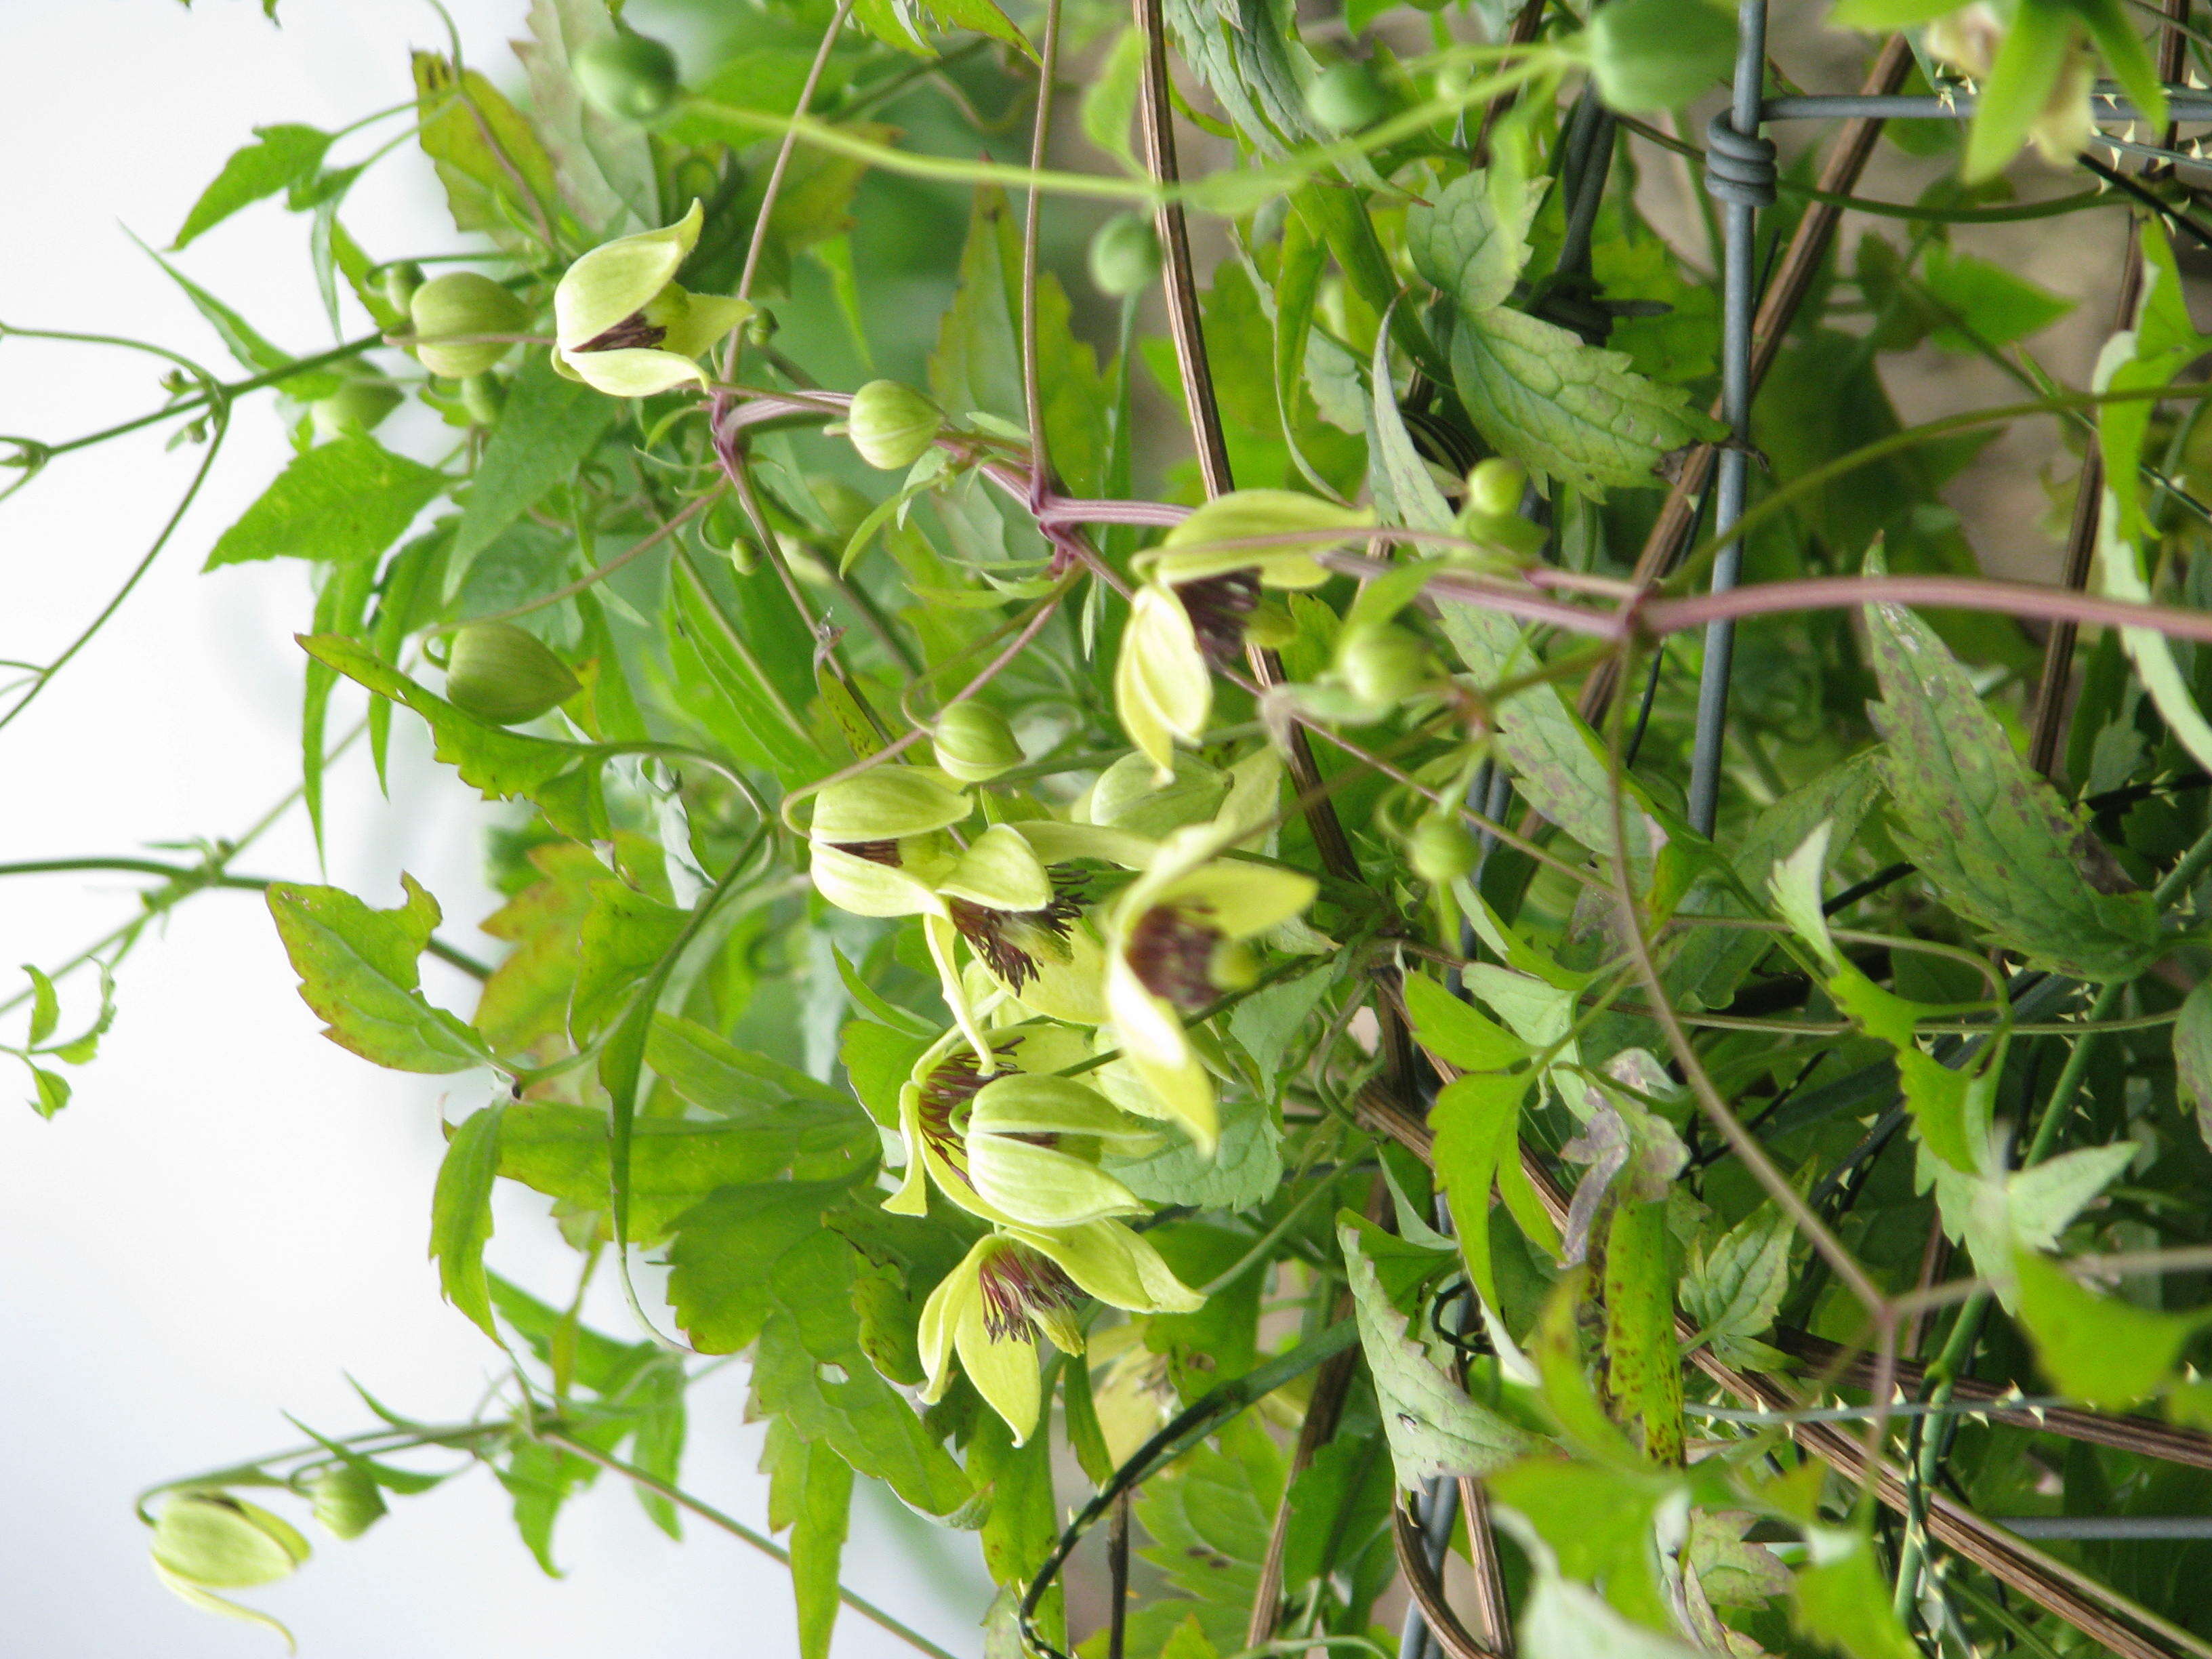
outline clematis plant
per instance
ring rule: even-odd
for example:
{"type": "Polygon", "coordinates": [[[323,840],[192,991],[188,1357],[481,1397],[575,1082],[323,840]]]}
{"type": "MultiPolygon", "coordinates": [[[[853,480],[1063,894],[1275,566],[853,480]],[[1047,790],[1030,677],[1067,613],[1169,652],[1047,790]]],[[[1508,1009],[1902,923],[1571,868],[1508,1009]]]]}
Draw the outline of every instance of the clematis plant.
{"type": "Polygon", "coordinates": [[[556,372],[612,396],[633,398],[662,393],[688,382],[704,386],[708,378],[696,360],[753,314],[754,307],[743,299],[690,294],[676,283],[675,276],[696,244],[703,218],[702,204],[695,199],[685,216],[673,225],[617,239],[587,252],[573,264],[556,285],[554,295],[556,336],[552,361],[556,372]]]}

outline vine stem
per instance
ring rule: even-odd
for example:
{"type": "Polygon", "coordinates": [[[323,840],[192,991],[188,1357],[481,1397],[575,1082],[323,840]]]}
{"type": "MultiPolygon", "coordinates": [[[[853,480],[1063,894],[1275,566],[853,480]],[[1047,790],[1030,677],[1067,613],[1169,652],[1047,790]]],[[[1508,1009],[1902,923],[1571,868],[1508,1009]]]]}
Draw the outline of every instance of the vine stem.
{"type": "MultiPolygon", "coordinates": [[[[1038,353],[1038,305],[1039,250],[1042,198],[1042,184],[1033,181],[1028,191],[1022,248],[1021,337],[1023,387],[1030,445],[1028,496],[1032,512],[1044,500],[1049,472],[1049,456],[1040,383],[1038,353]]],[[[1030,153],[1031,172],[1041,176],[1047,160],[1056,78],[1062,0],[1048,0],[1042,30],[1043,42],[1030,153]]]]}
{"type": "MultiPolygon", "coordinates": [[[[738,299],[748,299],[766,243],[772,216],[792,156],[800,138],[800,125],[811,106],[836,40],[852,10],[854,0],[840,0],[837,9],[820,42],[798,98],[793,119],[785,134],[763,188],[763,198],[735,295],[738,299]]],[[[742,348],[742,333],[733,335],[724,367],[724,380],[733,379],[742,348]]]]}
{"type": "MultiPolygon", "coordinates": [[[[623,1459],[558,1431],[541,1428],[537,1436],[540,1440],[620,1475],[639,1487],[665,1499],[788,1567],[791,1561],[790,1553],[768,1537],[689,1492],[623,1459]]],[[[840,1583],[836,1589],[840,1601],[931,1659],[957,1659],[955,1655],[840,1583]]]]}

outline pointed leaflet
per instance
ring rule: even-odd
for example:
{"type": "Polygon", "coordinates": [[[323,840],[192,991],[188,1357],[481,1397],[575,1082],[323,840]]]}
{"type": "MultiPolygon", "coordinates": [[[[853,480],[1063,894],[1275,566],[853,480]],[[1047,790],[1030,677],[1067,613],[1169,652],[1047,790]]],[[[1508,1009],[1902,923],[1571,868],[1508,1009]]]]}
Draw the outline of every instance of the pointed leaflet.
{"type": "Polygon", "coordinates": [[[1500,1306],[1492,1263],[1488,1216],[1491,1188],[1494,1181],[1525,1237],[1555,1255],[1559,1243],[1557,1230],[1544,1209],[1521,1162],[1518,1134],[1521,1110],[1534,1074],[1473,1073],[1458,1079],[1438,1092],[1429,1120],[1434,1133],[1433,1154],[1438,1182],[1450,1197],[1458,1227],[1458,1245],[1475,1286],[1492,1310],[1500,1306]]]}
{"type": "MultiPolygon", "coordinates": [[[[149,249],[149,254],[216,331],[238,363],[258,375],[287,369],[296,361],[292,355],[261,336],[237,312],[149,249]]],[[[285,395],[301,402],[311,402],[337,389],[341,378],[334,369],[308,371],[289,378],[284,383],[285,395]]]]}
{"type": "Polygon", "coordinates": [[[318,446],[294,458],[246,512],[216,540],[204,568],[285,556],[336,564],[374,560],[393,543],[449,482],[441,472],[388,451],[368,435],[356,434],[318,446]]]}
{"type": "Polygon", "coordinates": [[[379,912],[337,888],[276,882],[267,890],[267,903],[301,983],[300,995],[327,1024],[324,1035],[362,1057],[392,1069],[434,1073],[457,1072],[490,1061],[489,1052],[475,1032],[456,1017],[429,1004],[419,990],[418,959],[441,916],[435,900],[409,876],[402,875],[407,902],[397,909],[379,912]]]}
{"type": "Polygon", "coordinates": [[[2187,1340],[2212,1317],[2212,1310],[2200,1310],[2185,1314],[2160,1313],[2087,1290],[2075,1280],[2063,1263],[2025,1249],[2015,1256],[2020,1318],[2035,1344],[2039,1368],[2059,1389],[2096,1407],[2117,1410],[2130,1407],[2155,1392],[2172,1372],[2187,1340]]]}
{"type": "Polygon", "coordinates": [[[771,1420],[763,1453],[763,1468],[769,1475],[769,1521],[771,1532],[791,1528],[790,1562],[798,1618],[800,1659],[828,1659],[839,1604],[838,1575],[849,1514],[854,1472],[826,1443],[805,1442],[782,1419],[771,1420]]]}
{"type": "Polygon", "coordinates": [[[1545,179],[1526,179],[1520,203],[1506,202],[1504,217],[1488,171],[1477,169],[1454,181],[1426,204],[1418,204],[1407,210],[1405,234],[1407,249],[1419,276],[1465,311],[1486,310],[1504,304],[1530,254],[1527,233],[1542,199],[1545,179]]]}
{"type": "Polygon", "coordinates": [[[570,480],[620,411],[620,403],[554,372],[549,355],[532,351],[508,384],[507,398],[469,484],[461,519],[447,561],[446,592],[456,595],[476,556],[554,488],[570,480]]]}
{"type": "Polygon", "coordinates": [[[441,1289],[447,1299],[495,1340],[500,1340],[493,1320],[483,1253],[493,1230],[491,1195],[500,1162],[502,1108],[494,1104],[474,1114],[453,1130],[434,1189],[429,1255],[437,1261],[441,1289]]]}
{"type": "Polygon", "coordinates": [[[332,136],[306,125],[282,124],[254,128],[257,142],[234,153],[192,207],[171,246],[173,252],[240,209],[313,175],[332,140],[332,136]]]}
{"type": "Polygon", "coordinates": [[[528,123],[482,74],[471,69],[457,76],[450,60],[418,51],[412,59],[419,121],[418,141],[444,185],[455,228],[464,232],[482,231],[510,246],[522,240],[520,227],[537,224],[554,202],[554,167],[528,123]]]}
{"type": "Polygon", "coordinates": [[[1473,1400],[1407,1334],[1407,1319],[1395,1310],[1355,1227],[1346,1224],[1338,1231],[1357,1311],[1364,1350],[1370,1367],[1400,1486],[1417,1491],[1425,1480],[1448,1476],[1486,1475],[1536,1449],[1534,1437],[1473,1400]]]}
{"type": "Polygon", "coordinates": [[[2069,813],[2056,791],[2015,753],[1963,669],[1926,625],[1900,606],[1868,606],[1868,640],[1884,700],[1869,711],[1888,744],[1883,758],[1898,841],[1947,903],[2002,945],[2035,963],[2076,977],[2103,981],[2130,977],[2144,968],[2158,950],[2156,917],[2148,895],[2110,890],[2123,881],[2102,845],[2069,813]]]}
{"type": "Polygon", "coordinates": [[[2200,981],[2183,1002],[2173,1030],[2172,1044],[2178,1089],[2181,1101],[2195,1109],[2200,1136],[2212,1146],[2212,978],[2200,981]]]}

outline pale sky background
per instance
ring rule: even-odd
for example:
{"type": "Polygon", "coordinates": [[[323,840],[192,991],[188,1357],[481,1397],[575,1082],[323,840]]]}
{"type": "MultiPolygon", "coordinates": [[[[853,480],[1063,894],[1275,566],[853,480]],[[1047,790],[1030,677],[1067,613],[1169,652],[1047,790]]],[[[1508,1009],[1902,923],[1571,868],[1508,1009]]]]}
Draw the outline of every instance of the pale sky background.
{"type": "MultiPolygon", "coordinates": [[[[465,1415],[497,1369],[498,1353],[441,1300],[424,1251],[441,1105],[456,1118],[482,1103],[483,1079],[408,1079],[362,1063],[319,1036],[257,897],[216,892],[191,901],[124,966],[117,1024],[58,1121],[37,1119],[21,1068],[0,1055],[0,1658],[252,1659],[282,1651],[273,1636],[191,1611],[155,1583],[130,1501],[140,1486],[297,1443],[287,1411],[330,1434],[370,1425],[343,1372],[398,1408],[433,1421],[465,1415]]],[[[154,338],[231,373],[220,343],[125,232],[165,246],[199,190],[256,124],[296,120],[331,129],[409,95],[405,48],[443,43],[434,12],[404,0],[284,0],[281,30],[245,0],[0,0],[0,152],[8,155],[0,322],[154,338]]],[[[198,574],[208,547],[283,462],[284,442],[266,398],[244,405],[213,479],[131,604],[30,713],[0,734],[0,860],[140,851],[147,842],[238,832],[296,781],[298,652],[311,601],[303,568],[279,562],[198,574]]],[[[481,1469],[396,1509],[360,1541],[342,1544],[305,1521],[316,1559],[287,1583],[240,1596],[289,1623],[307,1659],[553,1659],[599,1654],[780,1656],[796,1652],[787,1583],[775,1564],[702,1525],[681,1547],[662,1536],[614,1477],[570,1504],[556,1538],[565,1579],[544,1577],[512,1533],[504,1492],[481,1469]]],[[[43,658],[92,616],[173,508],[199,452],[163,453],[158,435],[80,452],[0,507],[0,658],[43,658]]],[[[349,765],[332,781],[328,878],[388,905],[404,867],[441,899],[448,938],[481,951],[480,806],[400,717],[389,803],[349,765]]],[[[970,1535],[947,1536],[865,1494],[844,1577],[958,1653],[976,1654],[984,1585],[970,1535]]],[[[161,362],[136,353],[0,341],[0,430],[62,440],[158,406],[161,362]]],[[[305,256],[307,222],[264,203],[186,249],[180,264],[278,343],[305,353],[331,340],[305,256]]],[[[133,913],[129,879],[69,876],[0,882],[0,971],[64,958],[133,913]]],[[[695,1391],[686,1486],[759,1527],[766,1485],[735,1367],[695,1391]]],[[[410,151],[356,188],[345,219],[374,257],[458,246],[425,165],[410,151]]],[[[493,1265],[544,1294],[562,1296],[574,1270],[532,1194],[502,1194],[493,1265]]],[[[509,85],[525,0],[452,0],[471,58],[509,85]]],[[[297,814],[238,863],[248,873],[314,878],[315,853],[297,814]]],[[[836,1659],[874,1659],[909,1650],[848,1613],[836,1659]]],[[[429,994],[465,1011],[468,982],[426,961],[429,994]]],[[[88,1016],[90,980],[64,985],[65,1027],[88,1016]]],[[[596,1322],[629,1335],[619,1304],[600,1301],[596,1322]]]]}

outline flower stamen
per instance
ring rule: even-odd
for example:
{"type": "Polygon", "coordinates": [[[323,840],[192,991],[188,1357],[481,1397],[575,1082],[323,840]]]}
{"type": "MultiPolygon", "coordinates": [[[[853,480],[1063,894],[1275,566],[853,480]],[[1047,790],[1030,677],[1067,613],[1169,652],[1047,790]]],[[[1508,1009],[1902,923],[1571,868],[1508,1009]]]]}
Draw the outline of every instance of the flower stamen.
{"type": "Polygon", "coordinates": [[[994,1340],[1029,1340],[1035,1325],[1073,1310],[1082,1297],[1073,1280],[1053,1261],[1023,1245],[1011,1245],[988,1256],[978,1268],[978,1284],[983,1301],[985,1332],[994,1340]]]}
{"type": "Polygon", "coordinates": [[[1130,929],[1127,955],[1130,967],[1146,990],[1188,1014],[1211,1004],[1218,993],[1211,969],[1224,936],[1219,929],[1172,905],[1161,905],[1146,912],[1130,929]]]}
{"type": "Polygon", "coordinates": [[[1245,628],[1261,598],[1261,568],[1254,566],[1182,584],[1175,590],[1187,613],[1203,654],[1216,665],[1232,665],[1243,653],[1245,628]]]}
{"type": "Polygon", "coordinates": [[[666,327],[648,322],[642,309],[622,319],[588,340],[568,349],[577,352],[592,352],[620,349],[658,348],[668,336],[666,327]]]}

